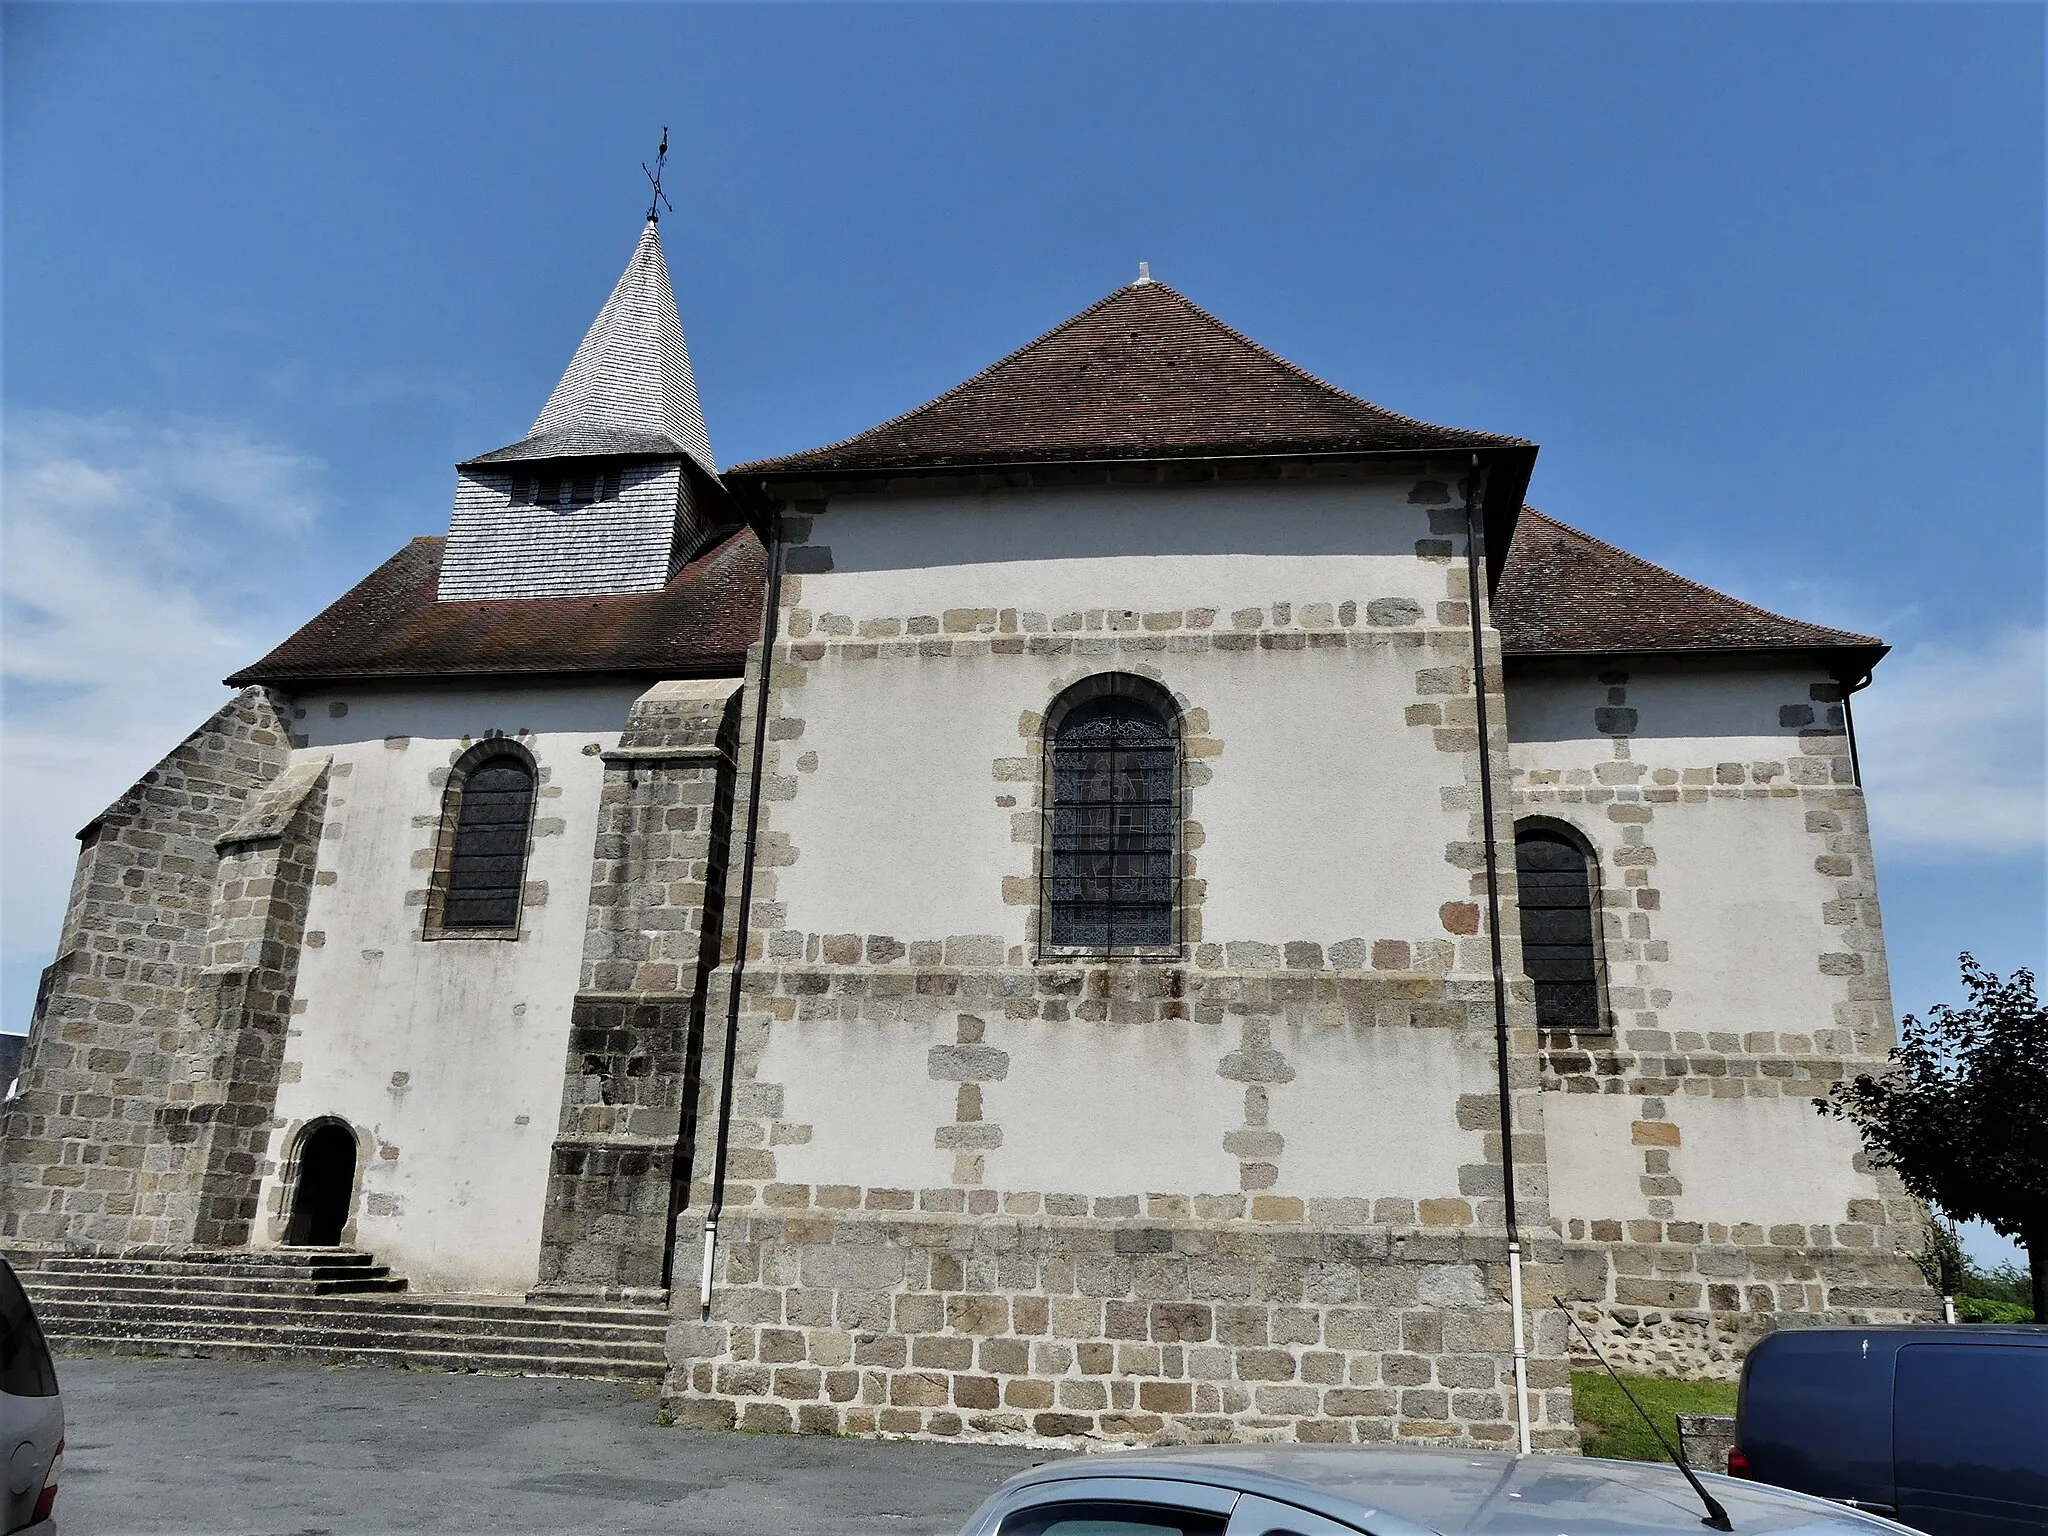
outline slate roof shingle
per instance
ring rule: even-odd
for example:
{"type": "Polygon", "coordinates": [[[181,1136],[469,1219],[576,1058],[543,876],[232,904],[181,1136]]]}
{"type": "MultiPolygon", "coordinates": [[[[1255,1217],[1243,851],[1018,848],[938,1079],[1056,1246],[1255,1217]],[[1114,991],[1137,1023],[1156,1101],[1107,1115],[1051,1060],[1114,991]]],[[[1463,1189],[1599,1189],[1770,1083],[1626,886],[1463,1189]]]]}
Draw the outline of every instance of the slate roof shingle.
{"type": "Polygon", "coordinates": [[[650,219],[644,226],[635,251],[527,436],[518,442],[466,461],[463,467],[595,455],[690,455],[711,475],[717,474],[655,222],[650,219]]]}
{"type": "Polygon", "coordinates": [[[1519,438],[1423,423],[1350,395],[1288,362],[1219,321],[1164,283],[1150,280],[1123,287],[927,404],[835,444],[733,467],[736,474],[769,475],[1112,459],[1153,459],[1307,453],[1531,447],[1519,438]]]}
{"type": "Polygon", "coordinates": [[[1523,508],[1493,600],[1493,615],[1507,655],[1746,651],[1867,651],[1872,665],[1887,649],[1881,640],[1781,616],[1701,585],[1575,529],[1530,507],[1523,508]]]}
{"type": "Polygon", "coordinates": [[[418,537],[259,661],[228,677],[227,684],[306,684],[319,681],[515,675],[616,674],[656,677],[737,675],[758,633],[766,567],[763,549],[750,529],[737,529],[686,565],[664,588],[647,593],[438,602],[435,596],[445,539],[418,537]]]}

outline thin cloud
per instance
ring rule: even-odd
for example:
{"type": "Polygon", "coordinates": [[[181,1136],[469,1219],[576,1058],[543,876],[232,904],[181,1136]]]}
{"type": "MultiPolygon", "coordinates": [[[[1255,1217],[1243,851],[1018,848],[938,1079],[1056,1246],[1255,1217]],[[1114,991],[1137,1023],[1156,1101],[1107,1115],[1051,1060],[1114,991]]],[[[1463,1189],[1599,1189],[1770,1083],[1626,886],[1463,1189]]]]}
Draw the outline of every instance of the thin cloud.
{"type": "Polygon", "coordinates": [[[55,936],[76,852],[72,835],[229,697],[218,679],[267,648],[280,627],[288,598],[277,574],[294,569],[321,506],[321,461],[231,425],[185,421],[154,423],[130,416],[29,412],[10,418],[6,440],[6,514],[0,570],[0,723],[0,951],[8,961],[44,957],[55,936]]]}
{"type": "Polygon", "coordinates": [[[1862,766],[1875,835],[1891,848],[1912,857],[2009,856],[2038,852],[2048,840],[2048,784],[2044,784],[2044,695],[2048,695],[2048,631],[2038,626],[2009,628],[1980,641],[1936,640],[1909,645],[1879,665],[1872,687],[1856,696],[1854,708],[1862,766]]]}

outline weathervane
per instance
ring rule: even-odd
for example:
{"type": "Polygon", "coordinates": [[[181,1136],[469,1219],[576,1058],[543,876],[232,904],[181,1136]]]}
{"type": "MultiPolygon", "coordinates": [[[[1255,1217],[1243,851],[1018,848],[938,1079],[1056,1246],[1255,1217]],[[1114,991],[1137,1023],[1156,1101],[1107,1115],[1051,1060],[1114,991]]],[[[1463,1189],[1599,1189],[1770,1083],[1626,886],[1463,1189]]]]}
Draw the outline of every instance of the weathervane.
{"type": "Polygon", "coordinates": [[[661,183],[665,168],[665,160],[667,152],[667,128],[664,124],[655,168],[650,170],[642,163],[643,172],[650,182],[653,195],[647,215],[649,223],[658,223],[660,207],[667,206],[672,213],[674,207],[662,189],[661,183]]]}

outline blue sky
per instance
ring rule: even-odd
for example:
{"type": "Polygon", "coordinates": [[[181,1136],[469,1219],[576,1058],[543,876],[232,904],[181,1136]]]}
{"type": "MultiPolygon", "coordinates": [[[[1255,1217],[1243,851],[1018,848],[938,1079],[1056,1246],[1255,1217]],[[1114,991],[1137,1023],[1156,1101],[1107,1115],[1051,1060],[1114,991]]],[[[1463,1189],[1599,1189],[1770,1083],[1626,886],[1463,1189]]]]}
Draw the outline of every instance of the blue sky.
{"type": "Polygon", "coordinates": [[[1376,7],[8,7],[4,13],[6,553],[4,1028],[23,1029],[71,868],[70,834],[219,701],[218,677],[266,649],[412,535],[443,531],[458,460],[523,432],[630,253],[646,198],[639,164],[668,123],[675,211],[662,228],[714,445],[724,463],[836,439],[920,402],[1134,276],[1138,260],[1230,323],[1337,384],[1424,419],[1520,434],[1543,444],[1531,499],[1569,522],[1767,607],[1884,636],[1899,647],[1859,706],[1899,1006],[1955,996],[1954,953],[1968,946],[1998,970],[2043,962],[2043,10],[2029,5],[1411,5],[1376,7]]]}

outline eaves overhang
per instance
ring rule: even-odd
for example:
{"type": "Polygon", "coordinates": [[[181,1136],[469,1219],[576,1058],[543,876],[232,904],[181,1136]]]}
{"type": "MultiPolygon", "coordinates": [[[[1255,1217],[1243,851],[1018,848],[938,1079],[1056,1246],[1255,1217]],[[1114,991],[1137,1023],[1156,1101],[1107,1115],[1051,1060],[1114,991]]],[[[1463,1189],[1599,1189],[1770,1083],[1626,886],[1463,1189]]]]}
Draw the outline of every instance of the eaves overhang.
{"type": "Polygon", "coordinates": [[[775,513],[791,503],[849,494],[876,495],[898,489],[919,494],[1097,484],[1124,486],[1188,486],[1268,480],[1312,481],[1316,471],[1418,465],[1461,476],[1476,467],[1482,475],[1482,536],[1489,592],[1498,584],[1533,469],[1538,445],[1519,443],[1501,445],[1066,458],[928,462],[823,470],[727,471],[723,479],[764,539],[775,513]]]}
{"type": "Polygon", "coordinates": [[[1719,645],[1647,647],[1638,645],[1607,648],[1533,649],[1503,648],[1504,662],[1511,667],[1534,663],[1581,664],[1608,661],[1676,661],[1706,664],[1731,661],[1787,665],[1814,665],[1830,673],[1851,692],[1868,684],[1878,663],[1893,649],[1885,643],[1866,644],[1725,646],[1719,645]]]}

